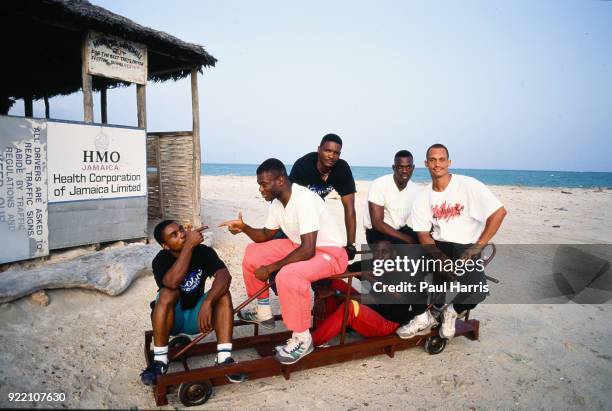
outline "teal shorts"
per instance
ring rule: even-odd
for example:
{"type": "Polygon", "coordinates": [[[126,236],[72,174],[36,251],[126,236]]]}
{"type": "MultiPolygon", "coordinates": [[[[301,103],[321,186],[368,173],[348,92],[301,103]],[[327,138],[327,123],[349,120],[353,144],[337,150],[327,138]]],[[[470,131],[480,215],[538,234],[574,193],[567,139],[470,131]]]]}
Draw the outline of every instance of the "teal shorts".
{"type": "MultiPolygon", "coordinates": [[[[197,334],[201,332],[198,321],[198,315],[203,302],[207,296],[205,292],[193,308],[187,310],[183,310],[179,301],[175,306],[174,319],[173,325],[170,331],[170,335],[177,335],[181,333],[190,335],[197,334]]],[[[154,300],[157,301],[159,297],[159,292],[154,300]]]]}

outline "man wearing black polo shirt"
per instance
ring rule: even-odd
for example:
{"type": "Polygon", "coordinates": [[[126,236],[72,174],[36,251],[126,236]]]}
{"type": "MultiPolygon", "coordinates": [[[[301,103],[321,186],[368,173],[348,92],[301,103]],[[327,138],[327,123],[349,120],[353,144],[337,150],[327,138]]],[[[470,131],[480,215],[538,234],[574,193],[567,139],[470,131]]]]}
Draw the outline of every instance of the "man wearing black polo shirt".
{"type": "MultiPolygon", "coordinates": [[[[169,336],[181,333],[192,334],[214,330],[218,339],[216,364],[227,364],[235,362],[231,357],[233,322],[233,311],[230,290],[231,274],[213,249],[202,244],[203,238],[201,232],[205,227],[187,230],[175,221],[167,220],[158,224],[154,230],[154,236],[162,248],[153,261],[152,266],[155,279],[159,289],[151,316],[153,330],[154,360],[141,374],[142,383],[155,386],[158,375],[165,374],[168,368],[168,346],[169,336]],[[205,292],[205,280],[210,277],[214,278],[210,290],[205,292]]],[[[243,382],[247,377],[244,373],[226,376],[232,382],[243,382]]]]}
{"type": "Polygon", "coordinates": [[[356,190],[355,183],[350,167],[346,161],[340,159],[342,144],[341,138],[335,134],[327,134],[322,139],[317,151],[309,153],[298,159],[293,166],[289,178],[293,182],[306,187],[320,196],[324,199],[334,189],[341,197],[343,207],[347,239],[346,251],[351,261],[355,255],[356,216],[354,203],[356,190]]]}

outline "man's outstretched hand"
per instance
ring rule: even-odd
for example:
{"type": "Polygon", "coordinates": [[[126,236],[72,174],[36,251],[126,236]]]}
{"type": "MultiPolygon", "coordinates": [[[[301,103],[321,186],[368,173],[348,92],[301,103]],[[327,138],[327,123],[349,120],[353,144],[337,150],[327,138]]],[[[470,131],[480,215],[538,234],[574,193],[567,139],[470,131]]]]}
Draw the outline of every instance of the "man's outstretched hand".
{"type": "Polygon", "coordinates": [[[208,226],[201,226],[201,227],[194,229],[188,229],[186,234],[186,238],[185,241],[187,245],[194,247],[201,243],[203,239],[202,231],[208,228],[208,226]]]}
{"type": "Polygon", "coordinates": [[[241,211],[238,214],[238,218],[233,220],[230,220],[222,223],[217,227],[222,227],[226,226],[231,233],[235,235],[236,234],[242,233],[246,225],[243,220],[241,211]]]}

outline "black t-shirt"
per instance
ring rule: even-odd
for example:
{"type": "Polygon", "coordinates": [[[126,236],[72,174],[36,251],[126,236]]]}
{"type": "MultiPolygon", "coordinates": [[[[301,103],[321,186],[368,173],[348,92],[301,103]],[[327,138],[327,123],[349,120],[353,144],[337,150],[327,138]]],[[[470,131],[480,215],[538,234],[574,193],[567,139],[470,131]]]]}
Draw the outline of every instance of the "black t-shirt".
{"type": "MultiPolygon", "coordinates": [[[[386,319],[402,325],[407,323],[414,318],[414,310],[411,308],[412,302],[410,298],[416,298],[413,294],[409,294],[400,292],[398,296],[393,293],[385,293],[370,295],[374,299],[373,303],[368,303],[367,298],[365,301],[368,306],[377,312],[386,319]]],[[[406,281],[417,285],[422,276],[410,276],[403,272],[391,271],[387,271],[382,275],[376,279],[387,285],[399,285],[406,281]]]]}
{"type": "MultiPolygon", "coordinates": [[[[201,244],[194,248],[188,270],[186,275],[179,287],[180,291],[180,299],[181,307],[186,310],[194,308],[204,292],[204,287],[206,278],[211,277],[217,270],[226,268],[226,266],[213,249],[201,244]]],[[[155,280],[160,290],[163,286],[163,279],[165,275],[175,262],[176,258],[167,250],[161,250],[153,260],[152,265],[155,280]]]]}
{"type": "Polygon", "coordinates": [[[316,167],[318,156],[317,152],[311,152],[298,159],[293,166],[290,175],[290,181],[306,187],[320,196],[324,199],[329,193],[335,189],[341,197],[356,192],[355,182],[350,167],[346,161],[339,159],[332,169],[326,181],[322,179],[320,173],[316,167]]]}

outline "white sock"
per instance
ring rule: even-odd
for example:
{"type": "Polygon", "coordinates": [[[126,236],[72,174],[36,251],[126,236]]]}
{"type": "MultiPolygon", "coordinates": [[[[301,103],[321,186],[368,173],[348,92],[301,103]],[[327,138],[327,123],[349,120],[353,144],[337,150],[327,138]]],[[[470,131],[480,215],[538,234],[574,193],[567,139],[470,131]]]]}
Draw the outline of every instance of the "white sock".
{"type": "Polygon", "coordinates": [[[168,364],[168,356],[167,358],[168,351],[168,347],[167,345],[162,347],[153,346],[154,356],[154,361],[160,361],[166,364],[168,364]]]}
{"type": "Polygon", "coordinates": [[[222,344],[217,344],[217,362],[220,363],[224,362],[227,358],[231,357],[231,352],[233,347],[233,343],[220,343],[222,344]]]}
{"type": "Polygon", "coordinates": [[[312,343],[312,338],[309,330],[308,329],[303,332],[293,332],[292,337],[299,339],[302,342],[307,345],[308,345],[312,343]]]}
{"type": "Polygon", "coordinates": [[[266,320],[267,319],[272,318],[272,314],[270,305],[269,298],[265,298],[263,299],[259,299],[257,303],[257,315],[258,319],[262,320],[266,320]]]}
{"type": "Polygon", "coordinates": [[[452,304],[449,304],[446,309],[447,310],[452,314],[453,313],[457,314],[452,304]]]}

